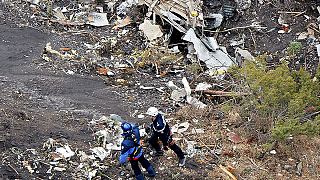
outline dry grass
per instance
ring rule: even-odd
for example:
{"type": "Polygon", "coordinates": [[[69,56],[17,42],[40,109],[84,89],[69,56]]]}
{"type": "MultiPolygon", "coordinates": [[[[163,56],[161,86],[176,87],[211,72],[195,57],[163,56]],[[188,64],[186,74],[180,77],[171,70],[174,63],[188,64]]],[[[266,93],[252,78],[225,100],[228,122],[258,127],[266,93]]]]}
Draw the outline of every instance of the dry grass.
{"type": "MultiPolygon", "coordinates": [[[[234,168],[234,175],[241,179],[319,179],[320,158],[319,154],[320,144],[320,138],[309,138],[305,136],[298,136],[285,142],[270,144],[267,146],[263,144],[269,139],[269,136],[263,137],[261,127],[265,128],[265,131],[269,131],[272,123],[265,119],[260,119],[252,115],[252,120],[247,122],[241,119],[237,109],[233,109],[229,112],[225,114],[223,119],[218,118],[219,111],[211,107],[199,111],[187,106],[182,108],[176,115],[174,121],[184,122],[187,121],[191,124],[188,131],[181,135],[175,134],[175,137],[179,137],[184,139],[196,141],[202,153],[195,154],[192,159],[199,167],[195,169],[187,169],[181,170],[172,168],[172,172],[177,170],[181,173],[179,177],[187,177],[191,179],[198,179],[199,175],[202,177],[199,179],[231,179],[217,165],[230,166],[234,168]],[[237,144],[228,140],[227,132],[234,132],[241,137],[242,141],[237,144]],[[203,128],[206,132],[202,134],[191,134],[192,128],[203,128]],[[211,153],[215,150],[221,150],[221,154],[218,158],[211,153]],[[298,172],[298,162],[302,162],[301,177],[298,172]],[[277,154],[270,154],[270,150],[275,150],[277,154]]],[[[186,146],[184,141],[177,141],[184,150],[186,146]]],[[[172,125],[176,122],[170,122],[172,125]]]]}

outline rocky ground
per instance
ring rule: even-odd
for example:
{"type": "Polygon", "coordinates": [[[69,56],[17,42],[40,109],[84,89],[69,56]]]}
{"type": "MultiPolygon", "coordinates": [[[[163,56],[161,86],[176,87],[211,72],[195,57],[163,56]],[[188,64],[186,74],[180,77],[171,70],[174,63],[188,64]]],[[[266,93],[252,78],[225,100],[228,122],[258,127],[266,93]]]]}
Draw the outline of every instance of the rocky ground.
{"type": "MultiPolygon", "coordinates": [[[[176,157],[169,151],[162,158],[153,158],[148,155],[150,151],[146,143],[145,149],[147,156],[156,167],[158,174],[156,179],[229,179],[223,167],[240,179],[319,179],[318,139],[301,136],[287,141],[285,145],[272,144],[267,149],[249,135],[243,133],[245,128],[250,128],[250,124],[242,124],[236,108],[228,114],[223,114],[215,105],[220,103],[221,99],[213,101],[203,100],[210,106],[202,111],[184,103],[176,103],[169,99],[171,90],[165,85],[170,81],[182,87],[181,79],[186,76],[192,88],[200,82],[221,83],[217,78],[205,74],[195,75],[194,70],[190,69],[183,54],[173,55],[162,49],[150,46],[138,27],[144,20],[143,8],[132,8],[129,14],[133,20],[131,24],[119,29],[114,29],[112,25],[101,27],[86,25],[72,26],[50,21],[42,16],[43,11],[33,9],[30,2],[22,1],[1,1],[0,6],[0,94],[0,155],[1,159],[0,174],[1,179],[84,179],[90,177],[94,179],[128,179],[133,177],[129,167],[117,167],[117,152],[112,152],[105,160],[85,159],[83,153],[91,154],[90,148],[98,146],[94,133],[108,126],[105,122],[97,123],[92,127],[89,122],[111,114],[117,114],[130,121],[142,124],[149,120],[137,116],[144,113],[149,106],[159,106],[166,114],[171,125],[188,122],[189,126],[188,131],[176,133],[177,142],[189,155],[186,166],[182,169],[176,166],[176,157]],[[75,152],[74,156],[54,162],[54,149],[67,144],[75,152]],[[163,59],[159,64],[160,70],[165,73],[156,75],[155,62],[159,59],[163,59]],[[75,58],[67,59],[60,58],[70,54],[75,58]],[[98,69],[107,71],[112,74],[106,75],[98,69]],[[61,54],[54,54],[50,49],[55,50],[61,54]],[[205,133],[197,132],[196,129],[204,130],[205,133]],[[55,141],[46,142],[50,138],[55,141]]],[[[235,16],[224,22],[220,28],[214,32],[205,32],[209,35],[215,36],[219,44],[226,46],[231,56],[235,55],[235,48],[230,45],[231,41],[244,41],[240,46],[256,56],[267,53],[270,57],[270,63],[275,64],[286,56],[291,41],[298,41],[302,43],[301,53],[290,63],[294,67],[304,66],[313,74],[319,61],[315,44],[318,44],[319,28],[314,26],[319,15],[316,2],[310,1],[292,1],[252,1],[250,8],[236,12],[235,16]],[[280,15],[282,21],[289,25],[290,31],[282,34],[277,31],[284,29],[279,22],[280,15]],[[266,28],[262,30],[254,28],[243,28],[255,22],[266,28]],[[307,38],[297,40],[301,32],[308,32],[307,38]]],[[[208,2],[207,8],[217,9],[223,1],[208,2]]],[[[71,6],[73,1],[61,1],[61,6],[67,5],[71,6]]],[[[113,23],[117,18],[111,17],[113,23]]],[[[178,38],[172,40],[175,44],[178,38]]]]}

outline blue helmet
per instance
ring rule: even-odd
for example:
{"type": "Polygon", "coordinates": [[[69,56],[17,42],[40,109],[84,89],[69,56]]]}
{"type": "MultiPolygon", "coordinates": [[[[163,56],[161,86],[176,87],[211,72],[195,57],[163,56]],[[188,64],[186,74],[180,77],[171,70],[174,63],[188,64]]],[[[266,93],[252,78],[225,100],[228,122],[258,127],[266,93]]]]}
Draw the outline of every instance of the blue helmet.
{"type": "Polygon", "coordinates": [[[131,124],[126,122],[123,122],[121,125],[122,131],[123,129],[124,134],[127,134],[132,133],[132,129],[133,129],[131,124]]]}

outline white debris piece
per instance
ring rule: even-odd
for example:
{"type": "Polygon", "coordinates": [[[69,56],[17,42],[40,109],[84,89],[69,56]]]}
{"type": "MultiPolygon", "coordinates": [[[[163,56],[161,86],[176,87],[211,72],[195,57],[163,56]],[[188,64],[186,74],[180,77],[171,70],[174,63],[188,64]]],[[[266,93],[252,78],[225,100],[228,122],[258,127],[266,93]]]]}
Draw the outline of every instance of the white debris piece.
{"type": "Polygon", "coordinates": [[[149,87],[141,85],[139,88],[145,90],[151,90],[157,88],[155,87],[149,87]]]}
{"type": "Polygon", "coordinates": [[[212,87],[212,85],[207,83],[200,83],[196,86],[195,91],[198,91],[207,90],[212,87]]]}
{"type": "Polygon", "coordinates": [[[159,25],[153,25],[150,20],[146,20],[145,18],[144,23],[143,23],[139,25],[139,29],[142,30],[148,39],[149,40],[151,41],[159,37],[163,36],[163,32],[161,30],[159,25]]]}
{"type": "Polygon", "coordinates": [[[297,39],[299,40],[303,40],[308,38],[309,34],[306,32],[302,32],[300,33],[299,34],[299,35],[297,39]]]}
{"type": "Polygon", "coordinates": [[[40,0],[28,0],[26,1],[32,4],[37,5],[40,3],[40,0]]]}
{"type": "Polygon", "coordinates": [[[271,150],[269,153],[273,155],[275,155],[277,153],[276,150],[271,150]]]}
{"type": "Polygon", "coordinates": [[[174,46],[170,49],[169,50],[173,53],[179,53],[180,51],[178,47],[179,46],[174,46]]]}
{"type": "Polygon", "coordinates": [[[93,179],[96,175],[97,171],[97,169],[95,169],[93,170],[88,172],[87,176],[88,180],[89,180],[93,179]]]}
{"type": "Polygon", "coordinates": [[[69,9],[68,11],[67,7],[64,6],[61,11],[63,13],[69,12],[69,9]]]}
{"type": "Polygon", "coordinates": [[[237,47],[235,51],[236,56],[236,60],[239,65],[241,65],[244,60],[249,60],[254,61],[255,59],[251,54],[249,51],[245,50],[243,50],[237,47]]]}
{"type": "Polygon", "coordinates": [[[230,46],[236,46],[243,45],[245,43],[244,39],[242,39],[238,41],[236,40],[231,40],[230,42],[230,46]]]}
{"type": "Polygon", "coordinates": [[[58,7],[54,9],[53,10],[54,13],[52,14],[59,20],[66,20],[67,18],[66,17],[61,10],[61,9],[62,8],[58,7]]]}
{"type": "Polygon", "coordinates": [[[187,97],[186,99],[188,103],[196,107],[197,108],[204,108],[208,105],[206,105],[197,99],[198,98],[191,97],[191,89],[187,80],[185,77],[183,77],[182,82],[184,86],[184,87],[187,97]]]}
{"type": "Polygon", "coordinates": [[[215,38],[213,37],[208,37],[207,39],[209,43],[211,49],[214,50],[214,51],[219,49],[220,47],[217,42],[215,38]]]}
{"type": "Polygon", "coordinates": [[[165,85],[168,85],[166,86],[172,90],[177,90],[181,89],[172,82],[174,81],[170,81],[165,85]]]}
{"type": "Polygon", "coordinates": [[[187,96],[187,102],[197,108],[203,109],[203,108],[207,107],[207,105],[203,103],[196,98],[189,96],[187,96]]]}
{"type": "Polygon", "coordinates": [[[220,26],[223,20],[223,15],[221,14],[209,14],[209,18],[214,18],[215,20],[214,24],[213,25],[214,29],[215,28],[221,27],[220,26]]]}
{"type": "Polygon", "coordinates": [[[192,129],[192,134],[200,134],[204,133],[204,130],[202,129],[192,129]]]}
{"type": "Polygon", "coordinates": [[[56,149],[56,153],[60,154],[61,155],[65,158],[69,158],[73,156],[74,155],[76,154],[71,150],[72,149],[68,146],[70,145],[64,145],[64,147],[60,147],[56,149]]]}
{"type": "Polygon", "coordinates": [[[106,149],[109,150],[113,150],[120,151],[121,149],[121,147],[119,143],[118,145],[116,144],[110,143],[106,145],[106,149]]]}
{"type": "Polygon", "coordinates": [[[320,44],[318,44],[317,46],[316,44],[317,52],[318,57],[320,57],[320,44]]]}
{"type": "Polygon", "coordinates": [[[247,9],[250,8],[251,4],[251,0],[235,0],[235,1],[237,4],[237,8],[238,10],[242,10],[242,11],[247,9]]]}
{"type": "MultiPolygon", "coordinates": [[[[185,35],[184,34],[183,40],[190,42],[192,42],[196,53],[199,60],[203,61],[209,69],[216,68],[214,69],[219,69],[224,67],[228,67],[232,65],[233,61],[226,51],[226,48],[222,47],[219,47],[219,49],[211,49],[214,51],[210,52],[208,48],[197,36],[194,30],[190,28],[185,35]]],[[[212,37],[206,40],[208,41],[210,46],[212,46],[212,43],[213,39],[212,37]]]]}
{"type": "Polygon", "coordinates": [[[174,125],[173,127],[172,125],[171,131],[174,133],[178,133],[180,134],[188,130],[188,129],[190,125],[188,122],[183,122],[185,123],[180,123],[179,125],[179,123],[174,125]]]}
{"type": "Polygon", "coordinates": [[[63,172],[61,171],[66,171],[66,168],[60,167],[54,167],[53,170],[56,171],[63,172]]]}
{"type": "Polygon", "coordinates": [[[103,26],[109,25],[109,22],[107,17],[107,13],[99,13],[93,12],[91,13],[90,13],[88,17],[88,21],[87,24],[94,26],[100,27],[103,26]]]}
{"type": "Polygon", "coordinates": [[[50,150],[55,146],[56,142],[54,139],[50,138],[43,144],[43,148],[46,149],[50,150]]]}
{"type": "Polygon", "coordinates": [[[139,129],[140,137],[142,137],[146,136],[147,133],[146,132],[145,128],[141,128],[139,129]]]}
{"type": "Polygon", "coordinates": [[[88,48],[88,49],[93,50],[99,49],[102,48],[102,47],[99,42],[95,44],[94,45],[86,43],[83,44],[88,48]]]}
{"type": "Polygon", "coordinates": [[[182,80],[183,85],[187,95],[188,96],[192,95],[191,94],[191,89],[187,80],[186,77],[183,77],[182,80]]]}
{"type": "MultiPolygon", "coordinates": [[[[115,121],[119,121],[117,122],[123,121],[122,117],[116,114],[110,114],[110,119],[115,121]]],[[[119,122],[119,124],[120,124],[120,123],[119,122]]]]}
{"type": "Polygon", "coordinates": [[[193,157],[198,151],[199,150],[195,149],[196,142],[194,141],[186,141],[187,145],[187,149],[186,152],[188,155],[186,156],[193,157]]]}
{"type": "Polygon", "coordinates": [[[96,148],[92,148],[91,150],[95,156],[97,156],[102,162],[105,158],[105,157],[109,155],[109,153],[102,147],[94,147],[96,148]]]}
{"type": "Polygon", "coordinates": [[[138,119],[143,119],[145,116],[146,115],[140,114],[136,117],[138,117],[138,119]]]}
{"type": "Polygon", "coordinates": [[[126,15],[126,14],[128,10],[128,8],[129,8],[138,3],[138,0],[127,0],[123,2],[117,7],[117,15],[126,15]]]}
{"type": "Polygon", "coordinates": [[[78,154],[80,161],[80,162],[84,162],[90,159],[90,155],[89,157],[84,151],[79,151],[78,154]]]}
{"type": "Polygon", "coordinates": [[[170,99],[171,98],[173,100],[178,102],[183,101],[184,97],[186,97],[187,94],[186,93],[184,89],[180,89],[178,90],[173,90],[171,93],[170,99]]]}
{"type": "Polygon", "coordinates": [[[23,166],[29,171],[29,173],[33,174],[31,173],[36,172],[34,170],[30,165],[28,161],[22,161],[23,166]]]}
{"type": "Polygon", "coordinates": [[[75,73],[75,72],[71,70],[67,70],[66,74],[70,75],[74,75],[75,73]]]}

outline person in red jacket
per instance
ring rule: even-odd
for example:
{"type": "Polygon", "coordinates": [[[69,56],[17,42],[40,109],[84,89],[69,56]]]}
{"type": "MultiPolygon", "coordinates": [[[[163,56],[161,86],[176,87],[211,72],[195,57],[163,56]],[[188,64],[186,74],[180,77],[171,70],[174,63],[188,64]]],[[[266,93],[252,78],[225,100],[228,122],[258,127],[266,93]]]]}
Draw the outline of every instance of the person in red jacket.
{"type": "Polygon", "coordinates": [[[164,116],[159,112],[157,108],[153,107],[151,107],[147,110],[146,114],[150,116],[152,116],[152,122],[151,126],[153,133],[150,139],[149,140],[149,144],[154,148],[156,152],[153,154],[156,156],[162,156],[163,152],[158,142],[158,140],[162,141],[165,150],[169,149],[168,148],[168,147],[175,152],[179,159],[178,165],[180,166],[184,166],[185,164],[186,158],[183,152],[179,146],[175,143],[173,139],[171,130],[169,126],[166,122],[164,116]]]}

